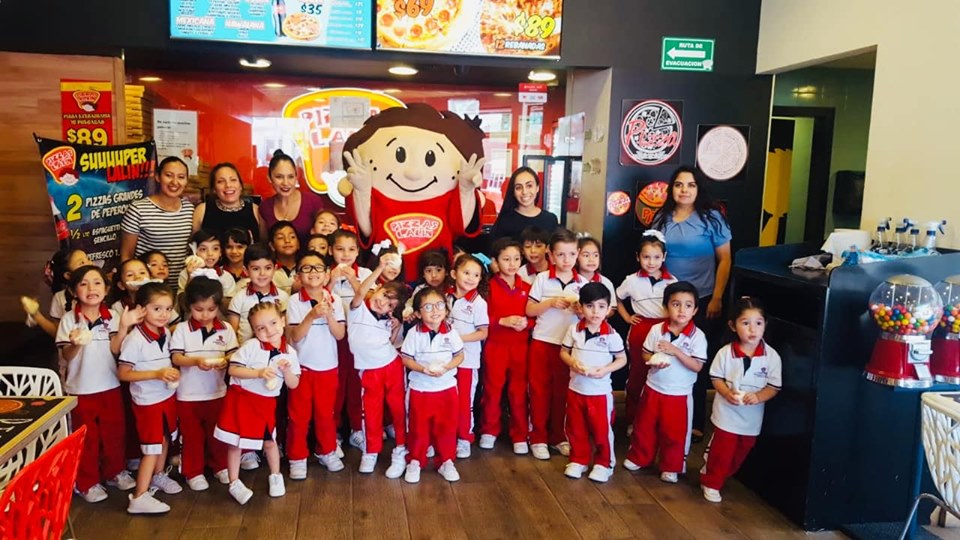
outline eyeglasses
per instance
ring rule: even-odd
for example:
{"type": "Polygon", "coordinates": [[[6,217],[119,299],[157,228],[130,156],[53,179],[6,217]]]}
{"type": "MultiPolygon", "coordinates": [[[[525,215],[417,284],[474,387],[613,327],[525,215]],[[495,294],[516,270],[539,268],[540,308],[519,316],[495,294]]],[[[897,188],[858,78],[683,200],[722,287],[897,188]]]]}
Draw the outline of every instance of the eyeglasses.
{"type": "Polygon", "coordinates": [[[419,307],[426,313],[431,313],[435,311],[445,311],[447,307],[445,302],[442,301],[433,303],[423,304],[419,307]]]}
{"type": "Polygon", "coordinates": [[[321,273],[326,271],[326,267],[323,265],[304,265],[298,268],[298,272],[302,274],[317,273],[321,273]]]}

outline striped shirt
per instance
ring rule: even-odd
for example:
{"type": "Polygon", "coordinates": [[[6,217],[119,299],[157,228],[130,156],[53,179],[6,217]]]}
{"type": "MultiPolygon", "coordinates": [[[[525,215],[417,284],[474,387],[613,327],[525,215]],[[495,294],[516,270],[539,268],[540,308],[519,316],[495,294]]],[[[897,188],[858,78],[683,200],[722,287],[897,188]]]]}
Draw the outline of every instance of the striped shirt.
{"type": "Polygon", "coordinates": [[[124,215],[121,226],[123,232],[138,236],[135,257],[147,251],[155,249],[164,253],[168,259],[169,270],[168,285],[176,290],[177,280],[184,266],[184,261],[188,254],[188,243],[191,235],[194,206],[189,200],[182,198],[180,210],[171,212],[162,209],[147,196],[131,204],[124,215]]]}

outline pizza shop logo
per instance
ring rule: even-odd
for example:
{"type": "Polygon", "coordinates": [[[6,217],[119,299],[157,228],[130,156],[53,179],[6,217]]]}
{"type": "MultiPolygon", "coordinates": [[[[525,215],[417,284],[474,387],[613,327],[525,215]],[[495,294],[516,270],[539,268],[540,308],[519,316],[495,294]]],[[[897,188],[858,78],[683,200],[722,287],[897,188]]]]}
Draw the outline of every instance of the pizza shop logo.
{"type": "Polygon", "coordinates": [[[406,253],[414,252],[425,247],[438,237],[443,228],[443,222],[437,217],[426,214],[403,214],[391,218],[385,222],[384,227],[394,244],[403,245],[406,253]]]}
{"type": "Polygon", "coordinates": [[[96,106],[101,96],[100,92],[93,90],[80,90],[72,93],[72,96],[80,109],[86,112],[92,112],[96,110],[96,106]]]}
{"type": "Polygon", "coordinates": [[[658,165],[670,159],[679,148],[682,137],[682,127],[679,115],[674,108],[660,100],[647,100],[636,105],[625,115],[621,128],[621,147],[631,160],[642,165],[658,165]]]}

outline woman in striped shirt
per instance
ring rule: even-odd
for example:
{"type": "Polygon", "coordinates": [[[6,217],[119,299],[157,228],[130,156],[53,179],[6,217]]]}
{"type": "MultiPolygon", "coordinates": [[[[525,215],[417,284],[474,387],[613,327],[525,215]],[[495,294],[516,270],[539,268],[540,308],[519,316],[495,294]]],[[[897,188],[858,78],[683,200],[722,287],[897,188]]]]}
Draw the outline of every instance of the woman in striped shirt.
{"type": "Polygon", "coordinates": [[[188,254],[188,241],[191,234],[194,205],[182,195],[187,184],[188,172],[187,166],[181,159],[171,156],[161,161],[157,170],[158,192],[131,204],[123,217],[120,254],[121,260],[127,260],[153,249],[163,252],[168,259],[169,269],[168,285],[174,286],[188,254]]]}

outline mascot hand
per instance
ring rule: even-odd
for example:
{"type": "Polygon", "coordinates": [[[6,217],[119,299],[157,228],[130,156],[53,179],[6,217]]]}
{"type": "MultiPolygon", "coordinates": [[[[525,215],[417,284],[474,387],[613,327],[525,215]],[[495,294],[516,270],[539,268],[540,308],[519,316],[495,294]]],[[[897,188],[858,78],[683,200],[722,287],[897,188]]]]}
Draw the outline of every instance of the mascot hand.
{"type": "Polygon", "coordinates": [[[353,191],[353,186],[347,178],[345,176],[339,180],[337,187],[338,192],[345,198],[350,196],[353,191]]]}
{"type": "Polygon", "coordinates": [[[372,178],[369,169],[364,162],[358,148],[351,153],[344,153],[344,159],[348,162],[347,174],[347,178],[357,192],[364,194],[370,194],[372,187],[372,178]]]}
{"type": "Polygon", "coordinates": [[[485,163],[485,158],[477,158],[476,154],[472,154],[469,160],[461,160],[460,168],[457,180],[461,191],[470,192],[480,187],[482,180],[482,170],[485,163]]]}

